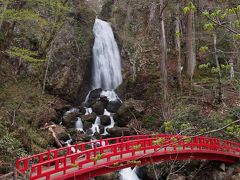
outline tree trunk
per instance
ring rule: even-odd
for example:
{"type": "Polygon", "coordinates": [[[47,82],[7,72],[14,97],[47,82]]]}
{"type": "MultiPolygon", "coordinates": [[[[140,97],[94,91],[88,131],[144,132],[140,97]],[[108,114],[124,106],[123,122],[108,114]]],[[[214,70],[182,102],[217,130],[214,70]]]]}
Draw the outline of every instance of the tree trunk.
{"type": "Polygon", "coordinates": [[[196,59],[194,51],[194,46],[193,27],[193,16],[194,14],[192,10],[190,10],[187,16],[187,31],[186,40],[187,56],[187,74],[191,81],[192,81],[194,74],[196,63],[196,59]]]}
{"type": "Polygon", "coordinates": [[[7,9],[8,5],[9,2],[7,0],[4,4],[3,2],[3,10],[1,15],[0,24],[0,32],[2,29],[3,22],[4,20],[4,16],[7,9]]]}
{"type": "Polygon", "coordinates": [[[177,12],[176,17],[176,22],[175,20],[176,26],[176,30],[175,28],[176,35],[175,33],[176,43],[177,59],[177,76],[178,86],[181,92],[182,90],[182,86],[181,73],[182,69],[181,64],[181,51],[180,36],[180,25],[179,10],[179,3],[177,3],[176,8],[177,12]]]}
{"type": "Polygon", "coordinates": [[[166,101],[168,93],[167,72],[166,64],[167,58],[167,46],[166,42],[165,27],[164,21],[163,8],[164,8],[163,4],[163,0],[160,0],[161,11],[160,18],[161,19],[160,22],[161,29],[160,44],[161,57],[160,58],[160,66],[161,80],[163,93],[163,97],[164,101],[166,101]]]}
{"type": "Polygon", "coordinates": [[[217,49],[217,38],[216,34],[213,34],[214,46],[215,61],[218,71],[218,88],[217,86],[218,92],[217,103],[219,104],[223,102],[222,93],[222,82],[221,71],[219,62],[218,58],[217,49]]]}
{"type": "Polygon", "coordinates": [[[230,79],[232,80],[233,79],[235,75],[234,71],[234,67],[233,58],[231,58],[229,63],[230,67],[230,79]]]}

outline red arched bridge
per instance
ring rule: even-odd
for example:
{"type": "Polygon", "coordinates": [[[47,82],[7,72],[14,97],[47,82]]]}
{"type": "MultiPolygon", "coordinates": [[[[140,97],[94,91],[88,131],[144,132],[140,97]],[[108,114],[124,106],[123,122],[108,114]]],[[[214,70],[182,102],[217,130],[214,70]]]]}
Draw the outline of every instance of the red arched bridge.
{"type": "Polygon", "coordinates": [[[52,150],[39,154],[17,160],[16,167],[22,174],[29,173],[30,179],[34,180],[36,179],[47,180],[74,179],[85,180],[110,172],[116,171],[128,167],[138,166],[150,163],[168,160],[202,159],[213,160],[229,163],[234,163],[240,160],[240,143],[208,137],[189,137],[177,135],[168,135],[161,134],[157,135],[145,135],[127,136],[98,140],[94,142],[89,142],[52,150]]]}

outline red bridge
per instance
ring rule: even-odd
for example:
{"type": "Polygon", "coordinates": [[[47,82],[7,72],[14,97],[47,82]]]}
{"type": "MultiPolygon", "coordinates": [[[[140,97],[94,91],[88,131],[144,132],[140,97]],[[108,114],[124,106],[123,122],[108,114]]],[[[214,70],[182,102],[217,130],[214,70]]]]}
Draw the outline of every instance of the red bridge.
{"type": "Polygon", "coordinates": [[[107,173],[119,170],[124,168],[144,165],[149,163],[170,160],[201,159],[214,160],[229,163],[234,163],[239,161],[240,157],[240,143],[208,137],[189,137],[177,135],[168,135],[161,134],[157,135],[145,135],[127,136],[116,138],[112,138],[79,144],[49,151],[39,154],[17,160],[16,165],[17,169],[24,174],[28,172],[30,173],[30,179],[34,180],[37,179],[45,180],[60,179],[73,179],[86,180],[107,173]]]}

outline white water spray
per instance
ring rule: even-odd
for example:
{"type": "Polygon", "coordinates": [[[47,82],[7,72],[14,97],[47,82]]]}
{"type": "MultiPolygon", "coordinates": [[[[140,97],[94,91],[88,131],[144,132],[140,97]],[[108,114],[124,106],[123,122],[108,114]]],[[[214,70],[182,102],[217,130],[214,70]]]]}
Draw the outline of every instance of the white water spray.
{"type": "Polygon", "coordinates": [[[124,168],[126,169],[122,169],[120,172],[120,180],[140,180],[137,175],[134,169],[133,170],[130,168],[124,168]]]}
{"type": "Polygon", "coordinates": [[[77,130],[81,132],[84,132],[83,128],[83,124],[81,118],[79,117],[77,117],[77,120],[75,125],[77,130]]]}

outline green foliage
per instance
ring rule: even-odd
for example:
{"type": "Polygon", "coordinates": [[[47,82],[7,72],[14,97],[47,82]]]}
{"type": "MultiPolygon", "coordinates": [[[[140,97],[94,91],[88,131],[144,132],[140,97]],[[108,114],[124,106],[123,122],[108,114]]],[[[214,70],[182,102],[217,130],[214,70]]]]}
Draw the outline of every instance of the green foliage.
{"type": "Polygon", "coordinates": [[[199,49],[200,52],[205,52],[209,50],[208,46],[201,46],[199,49]]]}
{"type": "Polygon", "coordinates": [[[100,154],[102,153],[97,154],[96,156],[89,158],[93,161],[97,161],[104,158],[105,157],[105,153],[100,154]]]}
{"type": "Polygon", "coordinates": [[[185,137],[184,135],[183,140],[185,143],[189,143],[193,140],[192,139],[191,137],[185,137]]]}
{"type": "Polygon", "coordinates": [[[131,147],[131,149],[136,150],[137,150],[141,149],[142,145],[140,144],[136,145],[135,145],[131,147]]]}
{"type": "Polygon", "coordinates": [[[182,125],[181,123],[180,129],[183,130],[187,129],[191,127],[191,124],[189,123],[183,123],[182,125]]]}
{"type": "Polygon", "coordinates": [[[9,22],[13,22],[18,21],[16,22],[27,21],[36,21],[41,20],[41,19],[37,13],[30,9],[17,10],[15,9],[7,9],[9,10],[5,10],[7,11],[5,12],[3,17],[5,21],[9,22]]]}
{"type": "Polygon", "coordinates": [[[201,70],[204,70],[209,69],[210,65],[210,63],[205,63],[207,64],[202,64],[197,67],[201,70]]]}
{"type": "Polygon", "coordinates": [[[209,30],[207,31],[213,30],[215,25],[213,24],[215,23],[210,22],[209,23],[205,23],[204,26],[204,30],[209,30]]]}
{"type": "Polygon", "coordinates": [[[181,34],[179,33],[181,32],[177,31],[176,30],[175,35],[178,39],[179,38],[181,34]]]}
{"type": "Polygon", "coordinates": [[[234,34],[233,37],[234,39],[239,40],[240,40],[240,34],[234,34]]]}
{"type": "Polygon", "coordinates": [[[20,146],[22,145],[19,140],[15,138],[12,134],[6,133],[2,138],[1,136],[0,143],[0,149],[1,159],[7,162],[15,162],[16,159],[22,157],[26,156],[26,151],[20,146]]]}
{"type": "Polygon", "coordinates": [[[129,164],[137,166],[141,165],[141,160],[129,160],[129,162],[128,160],[126,164],[129,164]]]}
{"type": "Polygon", "coordinates": [[[164,144],[165,140],[165,138],[157,138],[157,139],[152,141],[152,145],[155,146],[164,144]]]}
{"type": "MultiPolygon", "coordinates": [[[[232,136],[239,137],[240,137],[240,125],[238,124],[232,124],[232,125],[226,128],[226,133],[232,136]]],[[[227,119],[226,121],[225,119],[225,124],[227,125],[231,123],[233,121],[231,119],[227,119]]]]}
{"type": "Polygon", "coordinates": [[[184,14],[188,14],[190,11],[195,12],[197,10],[195,4],[194,6],[193,2],[191,2],[188,4],[189,5],[183,8],[183,12],[184,14]]]}
{"type": "Polygon", "coordinates": [[[220,70],[220,69],[216,67],[212,67],[211,70],[212,75],[213,74],[217,74],[220,70]]]}
{"type": "Polygon", "coordinates": [[[16,47],[14,47],[8,51],[7,52],[11,57],[15,57],[20,58],[32,63],[39,63],[44,62],[47,60],[45,59],[40,59],[36,58],[38,54],[36,51],[31,51],[29,50],[16,47]]]}
{"type": "Polygon", "coordinates": [[[171,121],[168,121],[164,122],[163,126],[165,131],[168,132],[170,132],[174,130],[173,126],[173,122],[171,121]]]}
{"type": "Polygon", "coordinates": [[[184,7],[183,12],[184,14],[188,14],[190,12],[190,8],[188,7],[184,7]]]}

